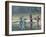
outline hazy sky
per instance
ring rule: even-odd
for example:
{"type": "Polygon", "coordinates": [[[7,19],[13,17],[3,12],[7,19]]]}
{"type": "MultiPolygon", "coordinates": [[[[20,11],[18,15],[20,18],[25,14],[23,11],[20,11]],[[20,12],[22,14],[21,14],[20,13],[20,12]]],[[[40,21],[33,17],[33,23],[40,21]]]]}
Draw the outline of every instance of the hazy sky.
{"type": "Polygon", "coordinates": [[[42,12],[41,11],[41,7],[32,7],[20,6],[12,6],[12,15],[23,14],[28,14],[29,12],[29,14],[37,12],[38,13],[42,12]]]}

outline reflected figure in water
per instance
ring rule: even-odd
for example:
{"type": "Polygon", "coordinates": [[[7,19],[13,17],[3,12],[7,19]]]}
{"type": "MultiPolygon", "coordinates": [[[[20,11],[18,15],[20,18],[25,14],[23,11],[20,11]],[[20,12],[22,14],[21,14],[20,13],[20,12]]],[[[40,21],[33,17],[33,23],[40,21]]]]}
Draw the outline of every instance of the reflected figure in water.
{"type": "Polygon", "coordinates": [[[32,15],[30,13],[30,28],[32,31],[32,15]]]}
{"type": "Polygon", "coordinates": [[[37,28],[40,29],[39,24],[40,17],[38,15],[37,17],[37,28]]]}
{"type": "Polygon", "coordinates": [[[24,25],[24,21],[23,17],[24,16],[20,17],[19,29],[22,30],[26,29],[25,28],[24,25]]]}

